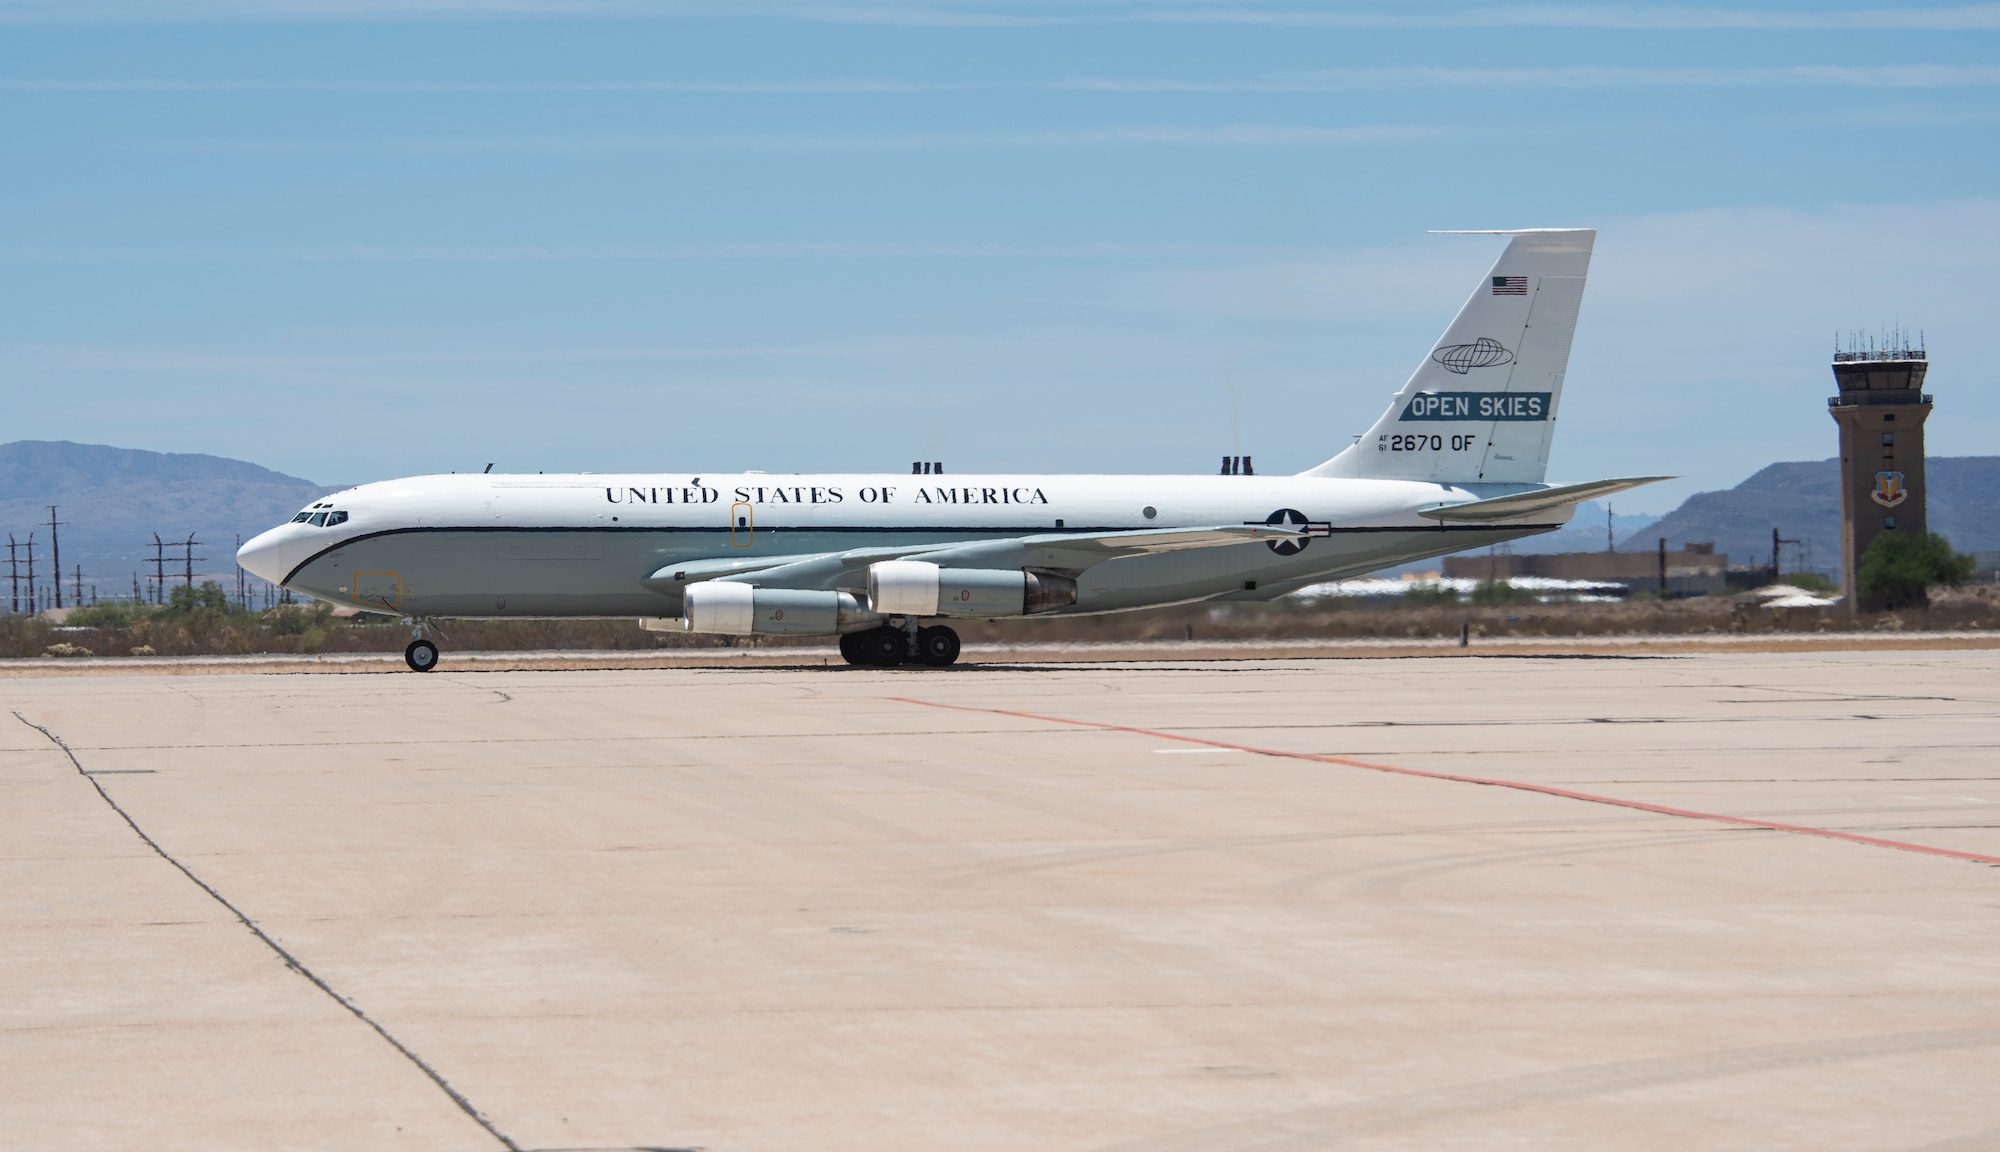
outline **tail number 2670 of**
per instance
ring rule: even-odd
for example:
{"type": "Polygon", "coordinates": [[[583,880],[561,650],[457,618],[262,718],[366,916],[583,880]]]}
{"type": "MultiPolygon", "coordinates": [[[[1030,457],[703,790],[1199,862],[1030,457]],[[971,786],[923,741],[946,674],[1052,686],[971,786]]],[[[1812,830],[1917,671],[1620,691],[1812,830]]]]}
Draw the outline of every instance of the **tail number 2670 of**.
{"type": "Polygon", "coordinates": [[[1396,452],[1421,451],[1444,451],[1448,446],[1451,451],[1466,451],[1478,443],[1475,435],[1407,434],[1386,435],[1378,445],[1378,450],[1396,452]]]}

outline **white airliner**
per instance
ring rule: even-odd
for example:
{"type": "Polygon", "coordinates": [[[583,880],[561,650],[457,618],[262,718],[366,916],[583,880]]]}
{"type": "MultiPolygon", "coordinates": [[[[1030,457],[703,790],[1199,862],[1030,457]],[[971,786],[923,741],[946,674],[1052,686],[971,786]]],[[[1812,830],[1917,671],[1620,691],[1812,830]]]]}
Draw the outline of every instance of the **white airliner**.
{"type": "Polygon", "coordinates": [[[259,576],[318,599],[402,615],[413,627],[405,660],[418,672],[437,666],[429,621],[452,617],[679,616],[689,632],[836,636],[849,663],[951,665],[960,646],[946,619],[1100,613],[1203,600],[1268,600],[1328,579],[1554,530],[1569,521],[1576,503],[1665,478],[1642,476],[1554,486],[1543,481],[1595,232],[1583,229],[1510,231],[1511,243],[1370,431],[1326,462],[1294,476],[1255,475],[1226,463],[1223,475],[949,475],[923,464],[908,474],[453,474],[368,483],[317,502],[241,547],[237,562],[259,576]]]}

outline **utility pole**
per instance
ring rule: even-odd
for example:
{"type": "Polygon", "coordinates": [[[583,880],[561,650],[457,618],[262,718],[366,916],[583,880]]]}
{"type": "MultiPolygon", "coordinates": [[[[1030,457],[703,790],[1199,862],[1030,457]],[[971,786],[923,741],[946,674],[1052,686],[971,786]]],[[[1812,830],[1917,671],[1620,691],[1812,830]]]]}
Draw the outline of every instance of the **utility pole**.
{"type": "Polygon", "coordinates": [[[73,581],[74,594],[72,600],[72,607],[81,607],[83,603],[80,564],[76,564],[74,568],[73,581]]]}
{"type": "Polygon", "coordinates": [[[192,548],[198,543],[195,539],[193,532],[183,544],[185,551],[184,555],[185,563],[185,584],[191,591],[192,587],[193,564],[196,559],[192,554],[192,548]]]}
{"type": "Polygon", "coordinates": [[[1658,578],[1659,592],[1664,600],[1668,590],[1667,538],[1661,537],[1658,541],[1658,578]]]}
{"type": "Polygon", "coordinates": [[[18,615],[20,611],[19,580],[18,565],[16,554],[17,546],[14,535],[10,531],[9,536],[9,554],[10,574],[11,614],[18,615]]]}
{"type": "Polygon", "coordinates": [[[1607,501],[1607,553],[1615,553],[1614,517],[1613,506],[1607,501]]]}
{"type": "Polygon", "coordinates": [[[1772,531],[1772,561],[1771,566],[1773,583],[1778,582],[1780,575],[1780,551],[1781,545],[1788,544],[1798,545],[1802,542],[1797,539],[1790,539],[1782,538],[1778,528],[1774,527],[1772,531]]]}
{"type": "Polygon", "coordinates": [[[37,614],[37,590],[35,584],[33,547],[35,534],[31,532],[25,545],[26,559],[26,579],[28,586],[28,604],[27,611],[30,616],[37,614]]]}
{"type": "Polygon", "coordinates": [[[60,554],[56,505],[49,505],[50,517],[49,525],[51,529],[53,584],[55,607],[60,610],[63,606],[60,576],[60,554]]]}
{"type": "Polygon", "coordinates": [[[157,532],[153,533],[155,551],[154,604],[164,604],[164,545],[157,532]]]}

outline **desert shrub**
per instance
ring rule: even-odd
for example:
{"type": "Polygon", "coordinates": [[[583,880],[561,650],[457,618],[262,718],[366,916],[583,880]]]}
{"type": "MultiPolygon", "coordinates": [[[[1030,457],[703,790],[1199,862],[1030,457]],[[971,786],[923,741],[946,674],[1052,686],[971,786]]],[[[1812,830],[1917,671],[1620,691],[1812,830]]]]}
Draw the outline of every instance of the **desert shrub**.
{"type": "Polygon", "coordinates": [[[1470,601],[1475,605],[1483,607],[1500,607],[1520,602],[1529,598],[1514,589],[1509,581],[1489,579],[1481,582],[1474,588],[1470,601]]]}
{"type": "Polygon", "coordinates": [[[227,612],[231,608],[226,592],[214,581],[205,581],[198,587],[183,584],[171,588],[165,611],[178,614],[191,614],[205,611],[219,614],[227,612]]]}
{"type": "Polygon", "coordinates": [[[150,612],[145,606],[123,603],[105,603],[73,609],[64,620],[66,625],[74,627],[99,628],[128,628],[150,612]]]}
{"type": "Polygon", "coordinates": [[[129,650],[130,655],[136,657],[149,657],[158,655],[156,650],[150,645],[138,645],[129,650]]]}
{"type": "Polygon", "coordinates": [[[301,635],[316,626],[323,628],[331,613],[330,605],[316,601],[310,604],[284,604],[270,610],[264,618],[274,635],[281,636],[301,635]]]}
{"type": "Polygon", "coordinates": [[[61,642],[47,646],[44,650],[43,655],[49,657],[87,657],[95,655],[91,649],[66,642],[61,642]]]}
{"type": "Polygon", "coordinates": [[[1404,605],[1410,607],[1427,607],[1458,604],[1462,601],[1457,589],[1442,583],[1414,582],[1402,592],[1401,600],[1404,605]]]}
{"type": "Polygon", "coordinates": [[[1895,608],[1925,603],[1927,590],[1935,586],[1957,586],[1969,581],[1975,565],[1972,558],[1953,551],[1948,540],[1938,533],[1927,533],[1921,539],[1893,529],[1879,534],[1864,553],[1857,565],[1857,582],[1862,595],[1881,598],[1888,607],[1895,608]]]}

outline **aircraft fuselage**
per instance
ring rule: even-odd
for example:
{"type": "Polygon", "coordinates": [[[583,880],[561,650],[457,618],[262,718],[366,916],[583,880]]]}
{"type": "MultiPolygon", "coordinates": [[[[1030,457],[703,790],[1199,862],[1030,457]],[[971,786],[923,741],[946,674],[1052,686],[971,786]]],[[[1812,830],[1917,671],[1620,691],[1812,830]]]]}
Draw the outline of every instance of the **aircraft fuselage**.
{"type": "Polygon", "coordinates": [[[244,547],[241,562],[254,573],[321,600],[417,617],[679,615],[679,589],[646,586],[648,577],[677,563],[741,561],[754,566],[782,557],[1051,535],[1079,537],[1203,525],[1288,524],[1304,529],[1303,537],[1107,559],[1079,573],[1073,613],[1107,612],[1218,597],[1266,599],[1309,583],[1552,530],[1568,520],[1569,508],[1542,514],[1529,524],[1449,525],[1420,517],[1417,509],[1537,487],[1286,476],[801,474],[433,475],[367,484],[319,500],[296,521],[262,534],[244,547]]]}

